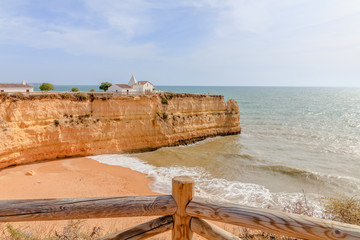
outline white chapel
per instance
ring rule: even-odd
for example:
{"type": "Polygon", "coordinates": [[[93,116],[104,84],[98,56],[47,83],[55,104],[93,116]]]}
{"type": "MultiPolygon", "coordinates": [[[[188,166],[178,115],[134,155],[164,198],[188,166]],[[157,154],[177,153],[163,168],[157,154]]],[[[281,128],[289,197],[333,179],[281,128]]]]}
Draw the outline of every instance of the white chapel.
{"type": "Polygon", "coordinates": [[[147,94],[153,92],[154,90],[155,89],[153,84],[148,81],[137,81],[135,77],[132,75],[131,79],[129,80],[128,84],[115,84],[111,86],[108,90],[108,92],[114,92],[124,94],[147,94]]]}

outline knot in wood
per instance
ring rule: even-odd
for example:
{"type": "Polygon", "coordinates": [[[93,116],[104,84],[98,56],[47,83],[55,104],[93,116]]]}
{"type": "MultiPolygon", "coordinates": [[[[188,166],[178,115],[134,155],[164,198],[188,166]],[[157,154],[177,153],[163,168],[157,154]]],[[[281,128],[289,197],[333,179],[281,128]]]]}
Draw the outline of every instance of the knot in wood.
{"type": "Polygon", "coordinates": [[[342,233],[340,230],[336,229],[333,230],[333,235],[338,238],[344,238],[346,234],[342,233]]]}

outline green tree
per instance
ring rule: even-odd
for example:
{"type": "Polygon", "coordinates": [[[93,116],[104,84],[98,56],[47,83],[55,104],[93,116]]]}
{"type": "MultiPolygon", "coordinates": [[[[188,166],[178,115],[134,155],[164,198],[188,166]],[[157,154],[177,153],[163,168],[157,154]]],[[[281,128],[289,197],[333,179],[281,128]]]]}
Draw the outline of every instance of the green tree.
{"type": "Polygon", "coordinates": [[[74,92],[79,92],[79,89],[77,88],[72,88],[71,91],[74,92]]]}
{"type": "Polygon", "coordinates": [[[108,82],[102,82],[99,88],[100,90],[104,90],[105,93],[108,89],[108,88],[112,86],[112,84],[108,82]]]}
{"type": "Polygon", "coordinates": [[[48,83],[42,83],[39,88],[40,88],[41,91],[46,91],[55,90],[55,89],[52,84],[48,83]]]}

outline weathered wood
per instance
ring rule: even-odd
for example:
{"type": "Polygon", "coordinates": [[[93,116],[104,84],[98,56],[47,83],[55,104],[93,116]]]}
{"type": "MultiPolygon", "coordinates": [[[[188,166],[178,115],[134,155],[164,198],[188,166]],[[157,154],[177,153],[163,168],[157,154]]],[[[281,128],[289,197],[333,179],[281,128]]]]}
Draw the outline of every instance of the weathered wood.
{"type": "Polygon", "coordinates": [[[98,240],[125,240],[129,239],[134,240],[145,239],[150,237],[167,231],[172,229],[173,227],[173,218],[170,214],[169,216],[164,216],[144,223],[128,229],[109,235],[104,237],[98,240]]]}
{"type": "Polygon", "coordinates": [[[200,217],[208,219],[255,229],[276,234],[285,235],[294,237],[318,240],[323,239],[352,239],[350,240],[360,239],[360,226],[353,225],[303,216],[265,209],[261,209],[232,204],[222,203],[213,203],[197,200],[193,200],[187,205],[186,212],[193,217],[200,217]]]}
{"type": "Polygon", "coordinates": [[[186,212],[186,207],[189,202],[193,197],[194,193],[194,180],[190,177],[186,176],[177,177],[173,178],[172,183],[172,195],[177,204],[177,212],[173,215],[174,221],[174,227],[172,231],[172,240],[191,240],[193,235],[193,234],[190,228],[190,222],[191,218],[186,212]]]}
{"type": "Polygon", "coordinates": [[[57,199],[33,200],[12,200],[0,201],[0,222],[40,221],[43,220],[59,220],[76,219],[99,218],[127,217],[140,216],[153,216],[170,215],[175,213],[177,206],[171,195],[164,195],[162,196],[147,196],[125,197],[91,198],[57,199]]]}
{"type": "Polygon", "coordinates": [[[191,219],[190,226],[192,231],[205,238],[211,240],[241,240],[241,239],[230,233],[217,226],[197,217],[192,217],[191,219]]]}

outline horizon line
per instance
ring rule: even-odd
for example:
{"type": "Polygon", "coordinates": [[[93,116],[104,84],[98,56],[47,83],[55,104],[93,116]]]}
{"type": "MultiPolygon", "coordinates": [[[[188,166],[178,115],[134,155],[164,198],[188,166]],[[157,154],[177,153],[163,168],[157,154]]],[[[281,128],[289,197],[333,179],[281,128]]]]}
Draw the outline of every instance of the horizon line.
{"type": "MultiPolygon", "coordinates": [[[[153,85],[156,87],[270,87],[289,88],[324,88],[322,87],[331,88],[360,88],[360,86],[309,86],[303,85],[305,86],[298,85],[294,86],[288,85],[153,85]]],[[[56,86],[99,86],[96,84],[58,84],[50,83],[56,86]]],[[[30,84],[35,84],[33,83],[27,83],[30,84]]],[[[38,84],[40,83],[35,83],[38,84]]]]}

